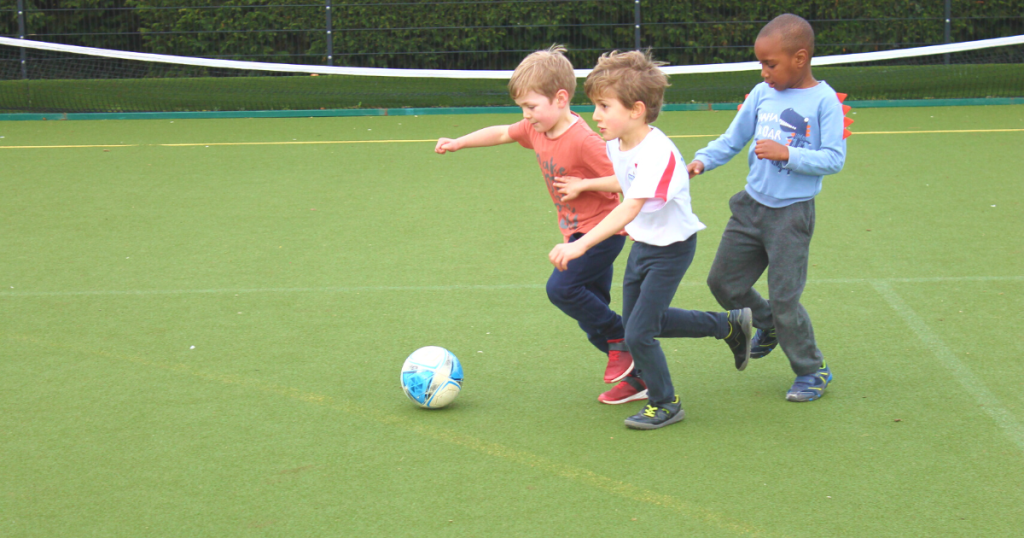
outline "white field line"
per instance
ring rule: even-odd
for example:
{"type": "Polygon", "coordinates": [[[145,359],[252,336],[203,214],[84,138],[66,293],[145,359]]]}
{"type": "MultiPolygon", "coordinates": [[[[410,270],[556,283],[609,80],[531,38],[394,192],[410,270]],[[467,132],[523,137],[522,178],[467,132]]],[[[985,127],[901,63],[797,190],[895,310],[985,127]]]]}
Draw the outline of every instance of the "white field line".
{"type": "MultiPolygon", "coordinates": [[[[435,143],[437,139],[411,139],[407,140],[391,139],[381,140],[352,140],[330,141],[275,141],[253,142],[217,142],[183,143],[129,144],[53,145],[38,145],[16,146],[0,145],[0,150],[40,149],[120,148],[133,147],[185,147],[244,146],[310,145],[392,144],[412,143],[435,143]]],[[[854,131],[852,135],[894,135],[917,134],[949,134],[1023,132],[1024,129],[1012,128],[1000,129],[933,130],[903,131],[854,131]]],[[[672,139],[697,138],[717,138],[720,134],[693,134],[689,135],[668,135],[672,139]]]]}
{"type": "MultiPolygon", "coordinates": [[[[224,288],[161,290],[96,290],[74,291],[40,291],[0,290],[0,297],[120,296],[178,295],[201,294],[308,293],[346,293],[404,291],[486,291],[544,289],[546,284],[540,283],[531,284],[463,285],[391,286],[344,286],[322,287],[224,288]]],[[[877,279],[817,279],[807,281],[808,285],[899,283],[977,282],[1024,281],[1024,276],[964,276],[960,277],[932,277],[877,279]]],[[[692,278],[680,283],[681,286],[706,286],[703,279],[692,278]]],[[[622,287],[618,283],[612,287],[622,287]]]]}
{"type": "MultiPolygon", "coordinates": [[[[850,284],[870,284],[906,322],[910,327],[964,388],[1017,446],[1024,451],[1024,428],[1014,415],[1002,406],[1001,402],[991,392],[930,328],[902,299],[892,288],[892,283],[952,283],[975,282],[1024,282],[1024,276],[964,276],[960,277],[934,277],[871,279],[820,279],[807,281],[809,285],[850,284]]],[[[303,293],[346,293],[404,291],[483,291],[543,289],[545,284],[479,285],[389,286],[314,287],[294,288],[259,288],[167,290],[107,290],[85,291],[18,291],[0,290],[0,297],[132,296],[204,294],[303,293]]],[[[705,286],[703,280],[692,279],[680,284],[686,286],[705,286]]]]}
{"type": "Polygon", "coordinates": [[[1006,409],[985,384],[974,375],[969,367],[958,359],[951,349],[939,338],[910,306],[894,291],[889,282],[877,280],[872,282],[874,288],[905,321],[911,329],[930,350],[943,366],[947,368],[953,376],[1016,445],[1024,451],[1024,427],[1012,413],[1006,409]]]}
{"type": "Polygon", "coordinates": [[[444,285],[422,286],[353,286],[274,288],[223,288],[201,289],[159,290],[103,290],[81,291],[20,291],[0,290],[0,297],[75,296],[123,296],[211,294],[301,293],[349,293],[399,291],[450,291],[473,290],[494,290],[543,289],[545,284],[510,284],[506,285],[444,285]]]}
{"type": "Polygon", "coordinates": [[[716,537],[734,535],[757,537],[780,536],[740,520],[736,520],[714,510],[695,505],[673,496],[645,489],[630,483],[594,472],[586,468],[571,465],[526,451],[410,417],[388,412],[372,405],[368,407],[341,397],[335,397],[232,373],[220,373],[208,370],[202,366],[98,350],[65,345],[20,335],[6,335],[0,332],[0,341],[7,339],[35,344],[55,349],[71,350],[109,359],[113,359],[212,382],[286,398],[336,411],[390,428],[399,428],[438,441],[518,465],[524,471],[540,473],[578,483],[620,499],[635,501],[646,507],[659,507],[674,511],[684,517],[721,530],[708,532],[716,537]]]}

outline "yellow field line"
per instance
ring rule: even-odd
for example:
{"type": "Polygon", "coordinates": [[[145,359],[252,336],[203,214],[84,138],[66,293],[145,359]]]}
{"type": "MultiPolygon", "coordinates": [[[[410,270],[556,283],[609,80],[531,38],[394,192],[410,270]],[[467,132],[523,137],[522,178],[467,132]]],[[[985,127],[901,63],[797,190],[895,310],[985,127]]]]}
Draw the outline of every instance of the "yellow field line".
{"type": "MultiPolygon", "coordinates": [[[[280,145],[382,144],[395,143],[434,143],[436,139],[389,140],[356,140],[334,141],[279,141],[257,142],[227,142],[193,143],[133,144],[103,145],[60,145],[6,146],[0,145],[0,149],[48,149],[71,148],[110,148],[133,147],[176,147],[219,146],[257,146],[280,145]]],[[[894,135],[917,134],[948,134],[1024,132],[1024,129],[970,129],[968,130],[928,130],[906,131],[854,131],[852,135],[894,135]]],[[[690,138],[715,138],[720,134],[700,134],[698,135],[670,135],[669,138],[677,139],[690,138]]]]}
{"type": "MultiPolygon", "coordinates": [[[[1024,132],[1024,129],[975,129],[973,130],[930,130],[908,131],[853,131],[852,135],[882,135],[905,134],[947,134],[952,133],[956,134],[963,133],[986,133],[1009,132],[1024,132]]],[[[691,138],[716,137],[720,135],[670,135],[669,138],[691,138]]]]}
{"type": "Polygon", "coordinates": [[[175,373],[183,374],[211,382],[240,387],[330,409],[336,411],[374,421],[381,425],[400,428],[439,441],[518,464],[544,473],[580,483],[615,496],[647,505],[654,505],[662,507],[734,535],[757,537],[775,535],[770,531],[736,520],[712,510],[693,505],[676,497],[651,491],[621,480],[608,477],[583,468],[562,463],[525,451],[492,442],[467,434],[383,412],[342,399],[238,375],[213,372],[184,363],[168,363],[143,357],[121,354],[46,341],[22,335],[0,333],[0,340],[7,339],[56,349],[71,350],[175,373]]]}
{"type": "Polygon", "coordinates": [[[291,141],[269,142],[233,142],[211,143],[190,143],[168,144],[150,144],[154,146],[179,147],[194,146],[234,146],[257,145],[298,145],[321,144],[362,144],[385,143],[414,143],[437,142],[437,138],[427,140],[364,140],[342,141],[291,141]]]}
{"type": "Polygon", "coordinates": [[[0,145],[0,149],[41,149],[64,148],[98,148],[121,147],[134,147],[139,145],[133,144],[120,144],[118,145],[61,145],[39,146],[4,146],[0,145]]]}
{"type": "Polygon", "coordinates": [[[287,141],[253,142],[189,143],[165,144],[130,144],[108,145],[61,145],[39,146],[6,146],[0,145],[0,149],[44,149],[67,148],[99,148],[122,147],[175,147],[218,146],[277,145],[300,145],[323,144],[365,144],[388,143],[415,143],[436,142],[436,138],[427,140],[363,140],[341,141],[287,141]]]}
{"type": "Polygon", "coordinates": [[[1024,129],[977,129],[975,130],[931,130],[909,131],[887,131],[861,132],[853,131],[852,135],[876,135],[899,134],[935,134],[940,133],[944,134],[949,133],[985,133],[1008,132],[1024,132],[1024,129]]]}

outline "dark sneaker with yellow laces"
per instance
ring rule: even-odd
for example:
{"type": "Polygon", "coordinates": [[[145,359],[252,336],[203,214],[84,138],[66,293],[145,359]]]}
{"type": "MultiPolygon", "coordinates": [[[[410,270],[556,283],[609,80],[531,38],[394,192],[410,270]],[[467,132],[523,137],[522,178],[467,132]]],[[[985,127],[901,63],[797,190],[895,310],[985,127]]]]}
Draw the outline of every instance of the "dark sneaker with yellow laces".
{"type": "Polygon", "coordinates": [[[832,373],[824,361],[820,368],[815,373],[808,375],[798,376],[786,396],[787,401],[800,402],[813,401],[821,397],[829,383],[833,378],[832,373]]]}
{"type": "Polygon", "coordinates": [[[745,369],[751,356],[751,337],[753,332],[752,321],[752,314],[750,308],[744,308],[739,310],[732,310],[727,312],[727,316],[729,328],[729,333],[724,339],[734,354],[736,370],[742,371],[745,369]]]}
{"type": "Polygon", "coordinates": [[[778,344],[775,327],[767,329],[757,329],[756,333],[751,344],[751,351],[750,358],[755,359],[761,358],[769,354],[778,344]]]}
{"type": "Polygon", "coordinates": [[[630,428],[635,429],[648,430],[660,428],[683,420],[685,417],[685,413],[682,408],[678,394],[671,403],[656,406],[648,404],[644,408],[640,413],[630,417],[625,420],[625,425],[630,428]]]}

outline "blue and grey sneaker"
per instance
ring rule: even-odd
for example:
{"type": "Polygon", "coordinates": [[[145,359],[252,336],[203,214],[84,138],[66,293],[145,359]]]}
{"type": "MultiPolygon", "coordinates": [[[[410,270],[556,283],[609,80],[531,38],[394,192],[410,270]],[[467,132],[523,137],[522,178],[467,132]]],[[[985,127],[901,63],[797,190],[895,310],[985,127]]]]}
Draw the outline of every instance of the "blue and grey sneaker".
{"type": "Polygon", "coordinates": [[[755,359],[761,358],[769,354],[778,344],[775,326],[768,329],[758,329],[752,341],[750,358],[755,359]]]}
{"type": "Polygon", "coordinates": [[[751,357],[751,335],[753,331],[752,324],[752,313],[750,308],[743,308],[736,310],[731,310],[727,312],[727,317],[729,333],[722,339],[727,343],[734,355],[736,369],[742,371],[745,369],[751,357]]]}
{"type": "Polygon", "coordinates": [[[681,406],[680,398],[676,395],[671,403],[656,406],[647,404],[641,412],[626,419],[625,424],[628,428],[647,430],[656,429],[681,421],[685,418],[685,413],[681,406]]]}
{"type": "Polygon", "coordinates": [[[812,401],[819,399],[823,394],[829,383],[833,378],[832,374],[827,365],[823,362],[820,368],[814,373],[809,375],[797,376],[794,383],[787,393],[786,397],[787,401],[800,402],[812,401]]]}

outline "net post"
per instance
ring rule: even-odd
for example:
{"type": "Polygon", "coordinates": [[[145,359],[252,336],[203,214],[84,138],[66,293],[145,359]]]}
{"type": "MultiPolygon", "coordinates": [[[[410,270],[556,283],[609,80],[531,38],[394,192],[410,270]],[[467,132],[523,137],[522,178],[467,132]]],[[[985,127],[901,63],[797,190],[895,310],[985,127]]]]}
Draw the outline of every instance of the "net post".
{"type": "MultiPolygon", "coordinates": [[[[17,0],[18,28],[19,39],[25,40],[25,31],[24,0],[17,0]]],[[[20,63],[21,79],[27,79],[27,56],[25,48],[20,48],[20,63]]]]}
{"type": "MultiPolygon", "coordinates": [[[[944,0],[944,42],[947,44],[951,42],[951,0],[944,0]]],[[[949,66],[950,58],[950,54],[944,54],[944,64],[949,66]]]]}
{"type": "Polygon", "coordinates": [[[332,11],[332,0],[325,0],[326,22],[326,41],[327,63],[328,66],[333,66],[333,44],[332,11]]]}
{"type": "Polygon", "coordinates": [[[640,0],[635,0],[634,19],[634,26],[635,24],[634,33],[635,49],[640,51],[641,45],[641,9],[640,0]]]}

